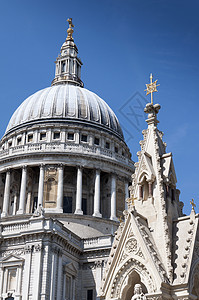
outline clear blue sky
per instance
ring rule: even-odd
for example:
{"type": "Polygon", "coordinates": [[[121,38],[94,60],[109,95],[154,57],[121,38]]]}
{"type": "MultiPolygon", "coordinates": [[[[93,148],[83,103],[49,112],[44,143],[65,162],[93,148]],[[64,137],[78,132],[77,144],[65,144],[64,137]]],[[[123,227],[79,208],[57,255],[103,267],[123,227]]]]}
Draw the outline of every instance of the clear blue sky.
{"type": "Polygon", "coordinates": [[[0,34],[1,44],[0,48],[1,68],[0,80],[1,84],[1,108],[0,113],[1,123],[0,134],[3,135],[7,124],[12,114],[24,99],[38,90],[49,86],[54,76],[54,62],[65,39],[67,26],[66,19],[71,16],[75,25],[74,39],[79,49],[79,54],[84,64],[82,70],[82,78],[86,88],[96,93],[104,99],[116,113],[125,131],[125,135],[133,156],[133,160],[137,161],[136,153],[139,149],[139,140],[143,138],[141,132],[146,126],[143,111],[138,107],[145,104],[145,85],[149,80],[149,75],[151,71],[160,84],[158,91],[155,96],[155,101],[161,104],[162,108],[159,114],[159,129],[165,133],[164,139],[168,146],[167,150],[173,153],[178,182],[178,187],[181,191],[181,200],[185,202],[185,213],[190,213],[190,206],[189,201],[193,196],[197,204],[197,211],[199,211],[199,163],[198,159],[199,145],[198,135],[199,125],[198,113],[199,109],[198,93],[199,81],[199,1],[159,0],[113,0],[87,1],[79,0],[75,1],[59,0],[54,1],[48,0],[12,0],[0,2],[0,34]],[[133,111],[128,111],[128,102],[133,111]]]}

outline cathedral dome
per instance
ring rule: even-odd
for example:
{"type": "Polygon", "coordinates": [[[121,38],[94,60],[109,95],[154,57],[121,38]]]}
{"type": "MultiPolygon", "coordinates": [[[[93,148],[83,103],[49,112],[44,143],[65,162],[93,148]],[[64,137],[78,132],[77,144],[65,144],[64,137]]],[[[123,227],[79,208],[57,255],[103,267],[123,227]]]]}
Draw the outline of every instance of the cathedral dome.
{"type": "Polygon", "coordinates": [[[87,124],[96,127],[107,130],[115,134],[121,138],[123,138],[123,134],[117,118],[114,113],[104,100],[103,100],[94,93],[84,88],[70,84],[59,84],[41,90],[28,97],[17,109],[12,116],[6,129],[6,133],[10,132],[25,125],[47,122],[58,121],[63,122],[87,124]]]}

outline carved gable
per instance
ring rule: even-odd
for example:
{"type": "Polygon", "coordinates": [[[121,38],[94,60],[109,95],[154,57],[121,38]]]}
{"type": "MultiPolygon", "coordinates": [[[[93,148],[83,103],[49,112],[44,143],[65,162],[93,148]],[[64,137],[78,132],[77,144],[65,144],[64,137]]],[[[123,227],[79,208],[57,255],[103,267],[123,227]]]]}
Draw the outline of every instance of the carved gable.
{"type": "Polygon", "coordinates": [[[160,288],[162,282],[167,282],[166,271],[165,271],[156,248],[154,244],[153,239],[147,226],[146,220],[136,214],[136,211],[131,211],[126,217],[126,221],[120,225],[116,233],[116,235],[109,258],[102,285],[101,294],[106,299],[117,298],[122,300],[124,296],[123,293],[131,293],[127,291],[127,287],[129,284],[129,289],[132,288],[129,282],[140,283],[146,292],[151,293],[160,288]]]}

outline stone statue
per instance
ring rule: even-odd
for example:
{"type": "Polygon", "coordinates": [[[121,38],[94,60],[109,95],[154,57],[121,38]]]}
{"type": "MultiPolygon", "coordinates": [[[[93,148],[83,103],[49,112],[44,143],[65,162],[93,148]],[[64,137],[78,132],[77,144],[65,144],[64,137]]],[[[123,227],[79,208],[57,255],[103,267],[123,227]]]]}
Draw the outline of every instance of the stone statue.
{"type": "Polygon", "coordinates": [[[44,209],[40,203],[39,206],[35,211],[34,210],[33,217],[44,217],[44,209]]]}
{"type": "Polygon", "coordinates": [[[146,298],[142,291],[142,289],[141,284],[135,284],[134,289],[134,296],[130,299],[133,300],[146,300],[146,298]]]}

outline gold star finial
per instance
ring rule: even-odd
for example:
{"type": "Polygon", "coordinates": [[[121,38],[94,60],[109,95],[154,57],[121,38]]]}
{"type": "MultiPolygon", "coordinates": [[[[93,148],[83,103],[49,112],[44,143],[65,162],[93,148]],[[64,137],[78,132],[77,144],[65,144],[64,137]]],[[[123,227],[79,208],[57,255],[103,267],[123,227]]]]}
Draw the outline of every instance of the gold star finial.
{"type": "Polygon", "coordinates": [[[73,31],[74,26],[72,22],[72,18],[68,18],[67,21],[69,24],[69,28],[67,30],[68,35],[66,40],[73,40],[72,33],[73,35],[74,29],[73,31]]]}
{"type": "Polygon", "coordinates": [[[151,104],[153,104],[153,92],[157,92],[157,86],[159,86],[159,84],[157,84],[157,80],[153,82],[153,76],[151,72],[150,77],[150,83],[148,84],[146,84],[146,90],[144,91],[147,91],[146,95],[151,94],[151,104]]]}
{"type": "Polygon", "coordinates": [[[193,198],[190,202],[190,203],[192,206],[192,210],[195,212],[196,203],[195,205],[194,200],[193,198]]]}

